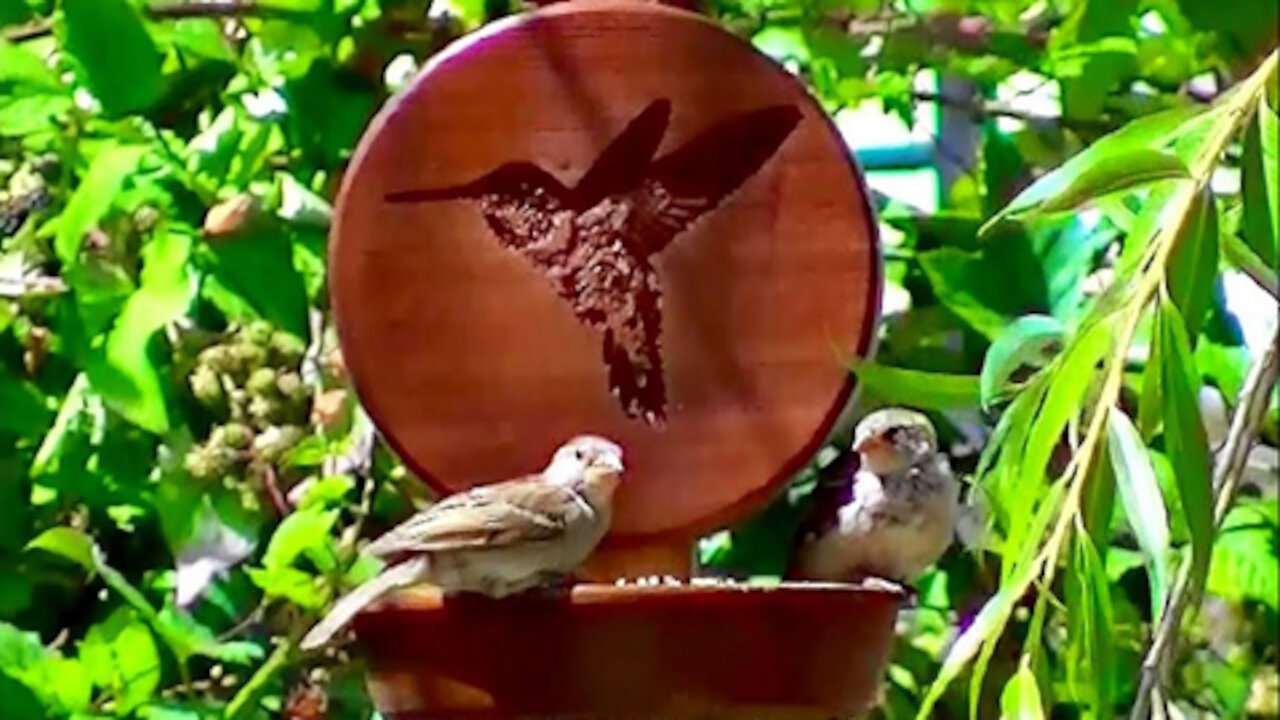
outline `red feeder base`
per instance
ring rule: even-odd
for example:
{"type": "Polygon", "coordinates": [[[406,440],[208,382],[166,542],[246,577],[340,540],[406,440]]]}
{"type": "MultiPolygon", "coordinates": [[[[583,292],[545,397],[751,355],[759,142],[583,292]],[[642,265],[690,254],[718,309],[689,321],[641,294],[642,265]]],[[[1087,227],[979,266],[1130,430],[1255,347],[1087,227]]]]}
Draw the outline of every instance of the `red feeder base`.
{"type": "Polygon", "coordinates": [[[632,718],[825,718],[859,716],[872,706],[889,659],[900,594],[893,590],[850,585],[785,584],[773,588],[738,586],[622,586],[585,584],[560,597],[531,595],[498,602],[476,597],[442,598],[436,590],[408,590],[357,617],[354,627],[370,661],[369,688],[378,710],[393,720],[517,718],[623,717],[632,718]]]}

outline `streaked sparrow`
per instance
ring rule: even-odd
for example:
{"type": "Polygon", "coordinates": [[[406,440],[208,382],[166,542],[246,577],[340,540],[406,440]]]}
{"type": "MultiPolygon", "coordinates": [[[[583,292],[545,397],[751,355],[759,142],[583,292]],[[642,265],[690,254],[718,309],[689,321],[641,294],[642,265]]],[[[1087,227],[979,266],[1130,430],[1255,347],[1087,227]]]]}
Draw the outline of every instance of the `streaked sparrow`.
{"type": "Polygon", "coordinates": [[[368,545],[363,552],[388,561],[388,567],[337,601],[329,614],[305,635],[300,647],[307,650],[324,644],[364,608],[390,591],[420,583],[435,584],[447,593],[474,592],[498,598],[537,587],[571,572],[586,560],[607,531],[611,520],[612,498],[623,472],[622,449],[612,441],[596,436],[577,436],[559,448],[542,473],[473,488],[447,497],[411,517],[368,545]]]}
{"type": "Polygon", "coordinates": [[[904,408],[885,408],[869,414],[857,425],[852,450],[857,453],[859,463],[836,463],[845,476],[833,478],[845,493],[838,504],[834,503],[802,539],[791,574],[794,578],[814,581],[845,582],[872,575],[905,584],[941,557],[953,538],[958,510],[959,488],[945,454],[938,451],[936,433],[927,416],[904,408]]]}

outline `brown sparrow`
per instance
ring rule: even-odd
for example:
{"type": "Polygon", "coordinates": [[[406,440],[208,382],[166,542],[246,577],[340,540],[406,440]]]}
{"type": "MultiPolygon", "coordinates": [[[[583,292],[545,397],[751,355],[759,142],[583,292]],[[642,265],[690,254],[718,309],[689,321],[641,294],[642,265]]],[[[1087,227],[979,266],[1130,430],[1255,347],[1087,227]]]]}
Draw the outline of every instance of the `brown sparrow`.
{"type": "Polygon", "coordinates": [[[843,479],[845,495],[821,525],[811,528],[798,550],[792,574],[796,579],[833,582],[846,582],[872,575],[905,584],[942,556],[953,538],[958,510],[959,489],[945,454],[938,452],[936,432],[925,415],[901,408],[886,408],[871,413],[858,424],[852,449],[858,454],[860,467],[842,466],[847,474],[843,479]]]}
{"type": "Polygon", "coordinates": [[[368,545],[364,553],[387,561],[390,566],[337,601],[331,611],[301,640],[304,651],[324,644],[366,606],[391,591],[421,582],[436,585],[447,593],[474,592],[497,598],[528,590],[570,573],[586,560],[607,531],[611,520],[612,497],[623,473],[622,450],[616,443],[596,436],[577,436],[560,447],[542,473],[478,487],[447,497],[411,517],[368,545]]]}

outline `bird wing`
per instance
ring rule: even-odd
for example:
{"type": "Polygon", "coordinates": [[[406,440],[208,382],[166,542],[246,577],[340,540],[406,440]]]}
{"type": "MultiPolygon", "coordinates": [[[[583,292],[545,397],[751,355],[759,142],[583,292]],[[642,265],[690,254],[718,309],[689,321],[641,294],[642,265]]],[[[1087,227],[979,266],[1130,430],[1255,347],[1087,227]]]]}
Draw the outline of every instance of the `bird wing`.
{"type": "Polygon", "coordinates": [[[676,236],[702,215],[715,207],[763,166],[791,133],[801,118],[799,110],[791,105],[776,105],[734,116],[707,129],[674,151],[655,161],[637,193],[637,214],[631,230],[649,254],[660,252],[676,236]]]}
{"type": "Polygon", "coordinates": [[[649,167],[668,125],[671,109],[670,100],[660,99],[652,102],[619,133],[599,155],[574,188],[581,209],[589,208],[604,198],[631,190],[640,183],[649,167]]]}
{"type": "Polygon", "coordinates": [[[366,547],[365,553],[378,557],[469,548],[488,548],[556,539],[565,532],[572,513],[577,512],[584,501],[568,488],[543,482],[538,475],[474,488],[448,497],[411,517],[366,547]]]}

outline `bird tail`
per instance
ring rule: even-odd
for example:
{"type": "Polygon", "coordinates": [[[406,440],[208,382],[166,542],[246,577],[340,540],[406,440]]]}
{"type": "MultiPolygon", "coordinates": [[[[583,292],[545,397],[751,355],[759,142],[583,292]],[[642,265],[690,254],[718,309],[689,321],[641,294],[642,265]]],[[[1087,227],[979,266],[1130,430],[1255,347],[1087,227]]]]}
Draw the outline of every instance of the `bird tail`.
{"type": "Polygon", "coordinates": [[[300,644],[301,649],[310,650],[327,643],[353,619],[360,611],[387,593],[414,583],[422,579],[428,570],[429,560],[427,556],[421,555],[395,565],[365,582],[338,600],[328,614],[305,635],[300,644]]]}

